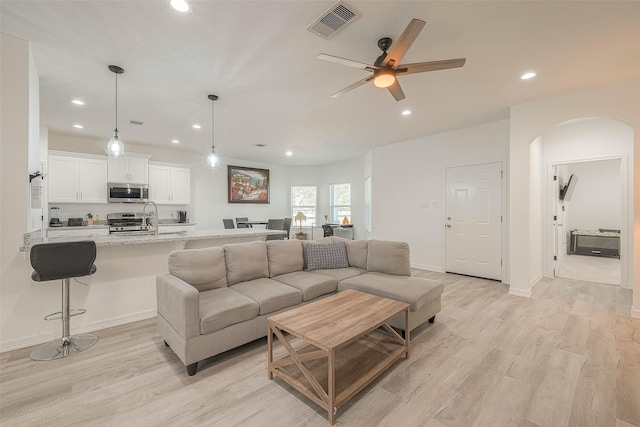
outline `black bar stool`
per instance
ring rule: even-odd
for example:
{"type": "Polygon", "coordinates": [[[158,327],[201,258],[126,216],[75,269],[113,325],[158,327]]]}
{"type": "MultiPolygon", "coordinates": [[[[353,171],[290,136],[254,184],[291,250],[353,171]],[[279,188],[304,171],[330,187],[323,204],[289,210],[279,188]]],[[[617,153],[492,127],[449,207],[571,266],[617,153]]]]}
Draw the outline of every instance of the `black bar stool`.
{"type": "Polygon", "coordinates": [[[70,278],[86,276],[95,273],[97,269],[94,263],[96,256],[96,246],[94,241],[79,241],[75,242],[49,243],[36,244],[32,247],[30,253],[31,264],[34,269],[31,278],[36,282],[62,279],[62,311],[45,316],[45,320],[62,319],[62,337],[51,342],[44,344],[33,350],[30,356],[32,360],[53,360],[63,358],[75,353],[85,350],[94,345],[98,340],[97,336],[89,334],[70,335],[70,317],[85,313],[84,309],[71,310],[69,306],[70,300],[70,278]]]}

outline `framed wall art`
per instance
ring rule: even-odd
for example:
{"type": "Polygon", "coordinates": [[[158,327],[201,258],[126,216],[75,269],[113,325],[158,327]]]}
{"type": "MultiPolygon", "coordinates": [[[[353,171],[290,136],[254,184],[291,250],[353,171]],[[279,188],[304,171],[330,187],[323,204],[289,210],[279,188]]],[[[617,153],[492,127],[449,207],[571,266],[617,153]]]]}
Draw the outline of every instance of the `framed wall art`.
{"type": "Polygon", "coordinates": [[[270,186],[269,171],[270,170],[228,165],[228,203],[257,203],[268,204],[269,200],[270,186]]]}

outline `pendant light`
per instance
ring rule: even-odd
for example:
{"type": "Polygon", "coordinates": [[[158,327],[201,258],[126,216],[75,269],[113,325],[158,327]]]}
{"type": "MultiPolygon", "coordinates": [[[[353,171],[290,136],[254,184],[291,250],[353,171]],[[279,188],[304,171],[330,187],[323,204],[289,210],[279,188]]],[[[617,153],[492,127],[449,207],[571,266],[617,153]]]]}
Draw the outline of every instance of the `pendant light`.
{"type": "Polygon", "coordinates": [[[208,97],[212,102],[212,141],[211,150],[207,158],[207,163],[211,169],[216,169],[219,165],[219,158],[215,151],[214,139],[215,141],[214,134],[215,131],[214,126],[214,102],[220,98],[216,95],[208,95],[208,97]]]}
{"type": "Polygon", "coordinates": [[[117,87],[117,78],[118,74],[124,73],[124,69],[118,66],[114,65],[109,65],[108,69],[116,75],[115,86],[116,99],[115,106],[115,127],[114,134],[109,141],[107,145],[107,152],[109,156],[114,157],[122,157],[124,153],[124,145],[118,134],[118,128],[117,124],[118,114],[118,100],[117,96],[118,92],[117,87]]]}

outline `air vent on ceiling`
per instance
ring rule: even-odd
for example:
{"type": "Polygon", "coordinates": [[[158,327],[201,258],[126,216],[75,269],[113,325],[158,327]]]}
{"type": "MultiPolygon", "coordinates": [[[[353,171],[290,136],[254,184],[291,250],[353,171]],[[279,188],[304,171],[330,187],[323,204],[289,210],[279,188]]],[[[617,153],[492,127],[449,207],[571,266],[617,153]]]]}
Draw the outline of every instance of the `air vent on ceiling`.
{"type": "Polygon", "coordinates": [[[130,120],[129,123],[132,124],[141,126],[145,123],[142,121],[134,120],[130,120]]]}
{"type": "Polygon", "coordinates": [[[313,33],[323,38],[328,39],[342,29],[348,24],[352,22],[361,16],[357,11],[343,1],[339,1],[330,8],[306,28],[313,33]]]}

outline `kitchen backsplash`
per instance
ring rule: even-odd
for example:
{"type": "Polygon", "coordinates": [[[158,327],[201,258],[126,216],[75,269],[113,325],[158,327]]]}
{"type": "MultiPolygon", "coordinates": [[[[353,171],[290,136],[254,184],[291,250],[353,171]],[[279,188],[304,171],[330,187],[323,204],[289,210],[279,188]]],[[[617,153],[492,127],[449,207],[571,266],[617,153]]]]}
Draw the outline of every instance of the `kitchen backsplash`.
{"type": "MultiPolygon", "coordinates": [[[[144,204],[108,203],[110,204],[74,204],[56,203],[48,205],[50,207],[59,207],[59,219],[66,222],[70,218],[82,218],[85,220],[88,213],[92,214],[94,222],[97,216],[100,221],[106,221],[108,213],[142,212],[144,204]]],[[[187,210],[187,220],[190,222],[195,222],[189,210],[189,206],[177,205],[168,206],[158,205],[158,215],[161,220],[178,220],[178,210],[187,210]]],[[[153,211],[153,206],[148,206],[147,212],[153,211]]],[[[49,211],[44,214],[48,217],[49,211]]]]}

